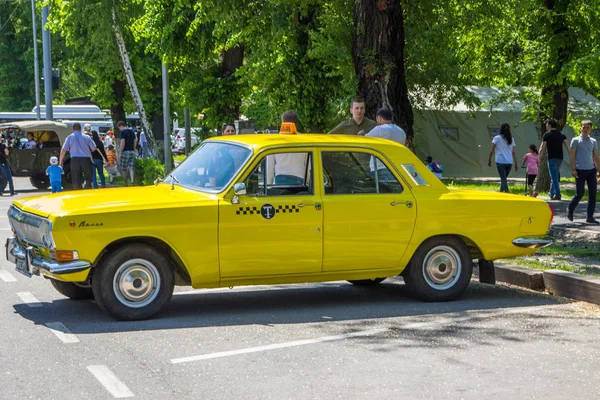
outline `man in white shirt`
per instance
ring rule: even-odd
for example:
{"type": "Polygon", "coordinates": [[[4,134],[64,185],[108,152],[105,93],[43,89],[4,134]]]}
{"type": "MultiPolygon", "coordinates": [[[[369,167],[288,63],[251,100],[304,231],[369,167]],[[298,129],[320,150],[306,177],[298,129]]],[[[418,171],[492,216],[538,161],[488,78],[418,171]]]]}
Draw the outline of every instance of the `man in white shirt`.
{"type": "MultiPolygon", "coordinates": [[[[299,152],[297,153],[282,153],[267,157],[267,184],[284,185],[301,185],[305,183],[304,179],[306,172],[307,152],[299,152]]],[[[282,113],[282,122],[294,123],[297,127],[298,123],[298,115],[295,111],[290,110],[282,113]]]]}
{"type": "MultiPolygon", "coordinates": [[[[377,112],[376,119],[378,126],[374,128],[364,136],[371,137],[375,137],[387,139],[398,143],[404,145],[406,141],[406,134],[404,130],[392,122],[393,117],[391,111],[385,108],[380,108],[377,112]]],[[[375,172],[375,170],[387,170],[386,166],[378,160],[371,157],[370,164],[370,168],[371,172],[375,172]],[[377,166],[375,169],[375,161],[377,161],[377,166]]]]}

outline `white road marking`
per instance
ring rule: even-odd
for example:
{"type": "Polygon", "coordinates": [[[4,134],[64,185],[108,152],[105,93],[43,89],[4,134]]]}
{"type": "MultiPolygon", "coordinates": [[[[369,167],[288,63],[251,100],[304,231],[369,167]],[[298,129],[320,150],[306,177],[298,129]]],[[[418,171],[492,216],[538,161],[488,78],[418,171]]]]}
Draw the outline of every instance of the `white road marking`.
{"type": "Polygon", "coordinates": [[[12,230],[12,228],[0,228],[0,231],[8,231],[12,230]]]}
{"type": "Polygon", "coordinates": [[[171,363],[175,364],[217,358],[226,357],[236,355],[252,353],[279,349],[306,345],[332,341],[342,340],[355,337],[368,336],[386,332],[390,330],[387,328],[362,331],[338,335],[289,342],[255,347],[207,354],[203,355],[181,358],[171,360],[171,363]]]}
{"type": "Polygon", "coordinates": [[[5,282],[16,282],[16,278],[9,272],[4,270],[0,270],[0,279],[1,279],[5,282]]]}
{"type": "Polygon", "coordinates": [[[41,303],[32,293],[28,292],[20,292],[16,294],[23,300],[23,302],[26,304],[30,307],[34,308],[35,307],[42,307],[41,303]]]}
{"type": "Polygon", "coordinates": [[[135,396],[124,383],[117,378],[107,366],[103,365],[92,365],[87,367],[87,368],[112,396],[116,398],[122,398],[133,397],[135,396]]]}
{"type": "Polygon", "coordinates": [[[540,310],[558,308],[562,305],[548,305],[542,306],[523,307],[505,310],[477,310],[469,311],[457,314],[448,314],[444,319],[443,315],[437,315],[434,321],[427,321],[410,323],[402,325],[371,330],[331,336],[267,345],[235,350],[211,353],[195,356],[171,359],[171,363],[176,364],[219,358],[252,353],[279,349],[340,340],[356,337],[369,336],[399,330],[424,329],[436,327],[443,325],[451,325],[456,323],[514,314],[533,313],[539,313],[540,310]]]}
{"type": "Polygon", "coordinates": [[[60,322],[49,322],[44,324],[64,343],[76,343],[80,342],[78,338],[63,324],[60,322]]]}

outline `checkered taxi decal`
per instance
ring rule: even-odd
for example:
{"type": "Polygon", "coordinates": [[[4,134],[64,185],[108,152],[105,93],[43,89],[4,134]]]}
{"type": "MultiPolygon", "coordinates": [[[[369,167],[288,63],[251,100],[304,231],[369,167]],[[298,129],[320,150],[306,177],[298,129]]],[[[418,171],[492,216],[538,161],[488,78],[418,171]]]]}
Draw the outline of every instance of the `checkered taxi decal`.
{"type": "Polygon", "coordinates": [[[266,219],[271,219],[275,214],[284,213],[300,213],[300,208],[295,205],[278,205],[275,209],[275,207],[269,204],[265,204],[260,207],[254,206],[240,206],[236,211],[236,215],[260,215],[266,219]]]}

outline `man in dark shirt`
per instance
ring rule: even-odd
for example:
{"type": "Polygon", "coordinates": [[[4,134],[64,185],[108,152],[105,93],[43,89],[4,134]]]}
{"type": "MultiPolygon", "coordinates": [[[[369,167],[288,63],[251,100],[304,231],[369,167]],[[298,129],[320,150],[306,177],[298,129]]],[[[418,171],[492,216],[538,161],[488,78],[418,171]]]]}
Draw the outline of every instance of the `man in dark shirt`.
{"type": "Polygon", "coordinates": [[[333,134],[366,135],[372,129],[377,126],[376,122],[365,117],[365,104],[363,99],[354,99],[352,103],[350,110],[352,118],[341,123],[329,132],[329,134],[333,134]]]}
{"type": "Polygon", "coordinates": [[[5,185],[8,183],[11,195],[15,194],[13,181],[11,171],[6,156],[8,156],[9,151],[4,142],[4,138],[2,138],[0,145],[0,196],[2,196],[5,185]]]}
{"type": "Polygon", "coordinates": [[[569,151],[569,145],[566,137],[558,128],[558,122],[554,119],[550,119],[546,125],[547,132],[543,136],[542,142],[540,146],[538,158],[538,165],[541,165],[542,156],[543,156],[547,150],[548,156],[548,168],[551,179],[551,183],[549,195],[552,200],[561,200],[560,183],[560,169],[563,159],[563,151],[562,147],[564,146],[568,155],[569,151]]]}
{"type": "Polygon", "coordinates": [[[120,158],[121,174],[123,178],[125,186],[128,186],[127,177],[127,170],[129,170],[130,182],[133,186],[134,178],[134,166],[137,155],[135,150],[137,146],[137,138],[133,130],[127,128],[126,122],[120,121],[116,124],[120,132],[120,158]]]}

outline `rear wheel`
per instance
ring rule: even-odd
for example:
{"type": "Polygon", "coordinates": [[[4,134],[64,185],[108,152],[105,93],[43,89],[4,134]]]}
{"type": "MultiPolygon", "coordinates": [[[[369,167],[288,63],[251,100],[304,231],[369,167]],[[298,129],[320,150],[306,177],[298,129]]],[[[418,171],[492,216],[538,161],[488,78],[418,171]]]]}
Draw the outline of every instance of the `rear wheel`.
{"type": "Polygon", "coordinates": [[[51,283],[56,290],[63,295],[69,298],[74,300],[87,299],[93,299],[93,294],[91,286],[87,286],[69,282],[58,281],[50,278],[51,283]]]}
{"type": "Polygon", "coordinates": [[[349,282],[356,286],[375,286],[379,284],[385,280],[387,278],[372,278],[374,279],[355,280],[351,280],[347,281],[349,282]]]}
{"type": "Polygon", "coordinates": [[[94,273],[92,284],[94,296],[100,307],[118,319],[123,320],[140,320],[150,318],[162,310],[168,303],[172,295],[174,287],[174,273],[169,260],[165,255],[156,249],[143,244],[133,244],[116,250],[102,262],[94,273]]]}
{"type": "Polygon", "coordinates": [[[469,284],[472,273],[473,264],[469,250],[461,240],[455,237],[447,236],[442,236],[429,239],[420,246],[413,256],[403,276],[407,288],[416,296],[426,301],[445,301],[453,299],[464,291],[469,284]]]}
{"type": "Polygon", "coordinates": [[[45,175],[35,175],[30,177],[30,181],[31,185],[38,189],[43,190],[47,189],[50,185],[49,178],[45,175]]]}

